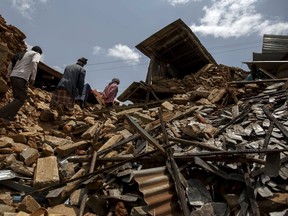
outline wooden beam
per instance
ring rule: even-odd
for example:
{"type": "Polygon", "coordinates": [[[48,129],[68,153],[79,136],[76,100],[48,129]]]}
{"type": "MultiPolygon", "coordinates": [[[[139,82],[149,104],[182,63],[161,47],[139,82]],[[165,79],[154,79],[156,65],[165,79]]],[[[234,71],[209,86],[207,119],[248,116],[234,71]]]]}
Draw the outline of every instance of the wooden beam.
{"type": "Polygon", "coordinates": [[[125,117],[129,125],[133,128],[144,138],[151,144],[161,152],[161,154],[166,155],[166,153],[163,147],[159,144],[157,140],[156,140],[150,135],[138,124],[132,119],[129,115],[125,114],[125,117]]]}
{"type": "Polygon", "coordinates": [[[283,134],[286,138],[286,143],[288,140],[288,130],[273,116],[266,106],[262,106],[264,107],[262,108],[265,114],[271,121],[275,123],[275,124],[278,128],[283,134]]]}

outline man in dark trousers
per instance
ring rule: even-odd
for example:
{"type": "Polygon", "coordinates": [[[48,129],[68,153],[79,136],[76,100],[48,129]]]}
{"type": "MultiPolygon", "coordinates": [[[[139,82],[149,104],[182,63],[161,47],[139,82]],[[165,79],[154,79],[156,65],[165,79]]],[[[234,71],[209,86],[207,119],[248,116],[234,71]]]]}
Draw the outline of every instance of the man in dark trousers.
{"type": "Polygon", "coordinates": [[[50,108],[53,109],[57,110],[58,114],[58,118],[65,114],[68,115],[72,115],[74,110],[75,98],[77,96],[81,94],[83,90],[85,79],[86,74],[86,70],[83,68],[87,63],[88,60],[83,57],[79,59],[78,58],[77,63],[70,65],[69,65],[65,68],[63,76],[59,82],[57,86],[55,91],[53,93],[50,103],[50,108]]]}
{"type": "Polygon", "coordinates": [[[13,120],[19,110],[23,105],[28,96],[27,92],[29,84],[33,85],[35,81],[37,72],[37,66],[41,58],[42,50],[39,46],[34,46],[30,51],[18,53],[14,55],[8,67],[8,71],[6,77],[7,81],[11,83],[14,100],[1,108],[0,109],[0,122],[7,124],[9,124],[9,121],[13,120]]]}

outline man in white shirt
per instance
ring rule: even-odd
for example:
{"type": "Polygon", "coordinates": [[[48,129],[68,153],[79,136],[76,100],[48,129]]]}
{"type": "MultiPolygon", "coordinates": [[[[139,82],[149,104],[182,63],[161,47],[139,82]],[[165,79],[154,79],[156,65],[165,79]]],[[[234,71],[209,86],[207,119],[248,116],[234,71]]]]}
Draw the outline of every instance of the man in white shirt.
{"type": "Polygon", "coordinates": [[[27,92],[29,84],[33,85],[35,81],[37,72],[37,66],[41,58],[42,50],[39,46],[35,46],[29,51],[25,52],[16,54],[13,58],[8,67],[8,71],[6,75],[8,82],[11,82],[14,100],[6,105],[0,108],[0,122],[4,123],[8,123],[10,121],[14,119],[19,110],[23,105],[28,96],[27,92]]]}

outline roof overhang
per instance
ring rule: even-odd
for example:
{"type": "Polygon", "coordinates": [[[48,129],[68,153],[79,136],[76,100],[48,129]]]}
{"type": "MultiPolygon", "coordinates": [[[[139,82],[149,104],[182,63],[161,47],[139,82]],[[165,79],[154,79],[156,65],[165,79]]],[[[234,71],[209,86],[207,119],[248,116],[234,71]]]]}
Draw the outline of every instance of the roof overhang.
{"type": "MultiPolygon", "coordinates": [[[[187,75],[195,74],[202,68],[208,64],[212,64],[217,65],[216,61],[201,43],[197,37],[187,25],[180,19],[175,21],[149,37],[145,40],[137,45],[135,47],[145,55],[151,59],[150,63],[156,59],[158,62],[173,70],[173,78],[182,79],[187,75]]],[[[121,101],[129,100],[135,102],[143,101],[147,100],[146,93],[150,91],[151,92],[150,88],[140,83],[133,82],[118,98],[121,101]]],[[[171,97],[173,94],[170,89],[169,92],[154,92],[162,99],[171,97]]],[[[159,75],[163,76],[162,70],[152,72],[153,75],[159,75]]],[[[156,98],[150,93],[150,101],[156,98]]]]}
{"type": "Polygon", "coordinates": [[[136,46],[137,50],[138,49],[149,58],[155,57],[159,60],[168,64],[179,74],[178,78],[183,78],[187,74],[195,73],[205,65],[210,63],[217,64],[215,60],[211,55],[201,43],[197,37],[187,25],[180,19],[179,19],[168,25],[145,40],[137,45],[136,46]]]}
{"type": "Polygon", "coordinates": [[[288,61],[246,61],[248,62],[242,62],[246,64],[247,64],[250,69],[251,69],[251,67],[254,63],[258,68],[262,68],[266,70],[266,71],[270,71],[274,72],[278,68],[281,66],[286,65],[288,65],[288,61]]]}

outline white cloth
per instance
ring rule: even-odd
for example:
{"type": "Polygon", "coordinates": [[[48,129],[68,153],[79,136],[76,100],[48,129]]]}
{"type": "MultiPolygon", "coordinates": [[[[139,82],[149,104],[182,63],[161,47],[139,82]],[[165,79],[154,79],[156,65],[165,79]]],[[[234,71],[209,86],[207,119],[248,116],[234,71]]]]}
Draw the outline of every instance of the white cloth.
{"type": "Polygon", "coordinates": [[[31,80],[35,80],[37,71],[37,66],[41,58],[41,56],[40,54],[36,52],[31,50],[32,51],[27,51],[24,55],[22,59],[17,61],[12,71],[12,63],[10,63],[8,67],[7,78],[10,79],[10,77],[17,77],[25,79],[28,83],[29,81],[29,77],[31,80]],[[31,75],[31,79],[30,77],[31,75]]]}

